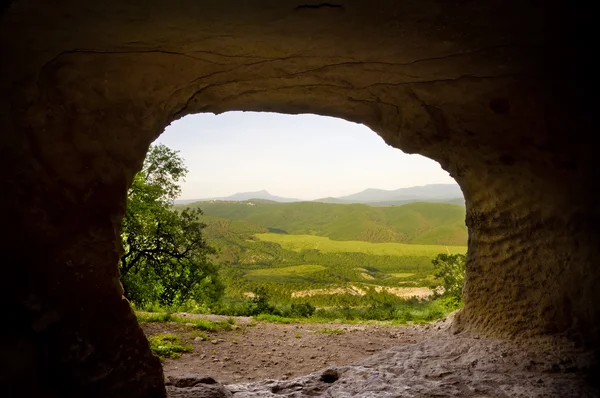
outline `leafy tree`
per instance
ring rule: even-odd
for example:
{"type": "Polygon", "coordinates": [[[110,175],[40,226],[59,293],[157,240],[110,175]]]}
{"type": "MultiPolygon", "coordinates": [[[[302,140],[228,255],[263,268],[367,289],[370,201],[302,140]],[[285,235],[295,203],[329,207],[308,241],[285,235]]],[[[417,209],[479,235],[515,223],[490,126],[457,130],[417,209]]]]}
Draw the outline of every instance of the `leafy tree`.
{"type": "Polygon", "coordinates": [[[205,241],[203,235],[204,224],[200,220],[201,210],[197,208],[184,210],[180,212],[172,209],[172,203],[180,192],[179,182],[185,177],[187,170],[182,159],[177,152],[163,145],[151,146],[144,163],[143,168],[136,176],[128,193],[127,208],[123,223],[122,236],[124,252],[120,262],[121,277],[126,297],[137,305],[146,306],[157,303],[162,306],[180,305],[190,300],[194,300],[200,304],[210,305],[220,299],[224,289],[218,278],[218,270],[208,257],[216,252],[205,241]]]}
{"type": "Polygon", "coordinates": [[[252,289],[253,296],[247,304],[247,311],[248,315],[270,314],[277,315],[281,315],[281,313],[274,305],[270,304],[270,299],[271,297],[269,291],[263,286],[258,286],[252,289]]]}
{"type": "Polygon", "coordinates": [[[448,254],[440,253],[431,261],[437,271],[434,275],[441,280],[442,282],[443,293],[440,295],[448,300],[446,302],[448,306],[458,308],[462,303],[462,297],[466,264],[466,256],[462,254],[448,254]]]}

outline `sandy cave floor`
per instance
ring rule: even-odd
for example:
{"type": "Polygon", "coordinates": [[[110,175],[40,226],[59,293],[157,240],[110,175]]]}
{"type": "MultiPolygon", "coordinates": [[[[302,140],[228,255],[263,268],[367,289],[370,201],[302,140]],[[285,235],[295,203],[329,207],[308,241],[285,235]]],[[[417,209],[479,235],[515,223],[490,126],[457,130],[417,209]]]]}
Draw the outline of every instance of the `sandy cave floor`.
{"type": "MultiPolygon", "coordinates": [[[[170,397],[192,398],[197,397],[304,397],[311,396],[338,397],[600,397],[598,390],[592,387],[588,369],[592,355],[583,355],[571,344],[557,338],[543,338],[512,341],[484,338],[466,333],[455,334],[449,329],[449,319],[425,326],[402,326],[327,324],[276,324],[253,321],[249,318],[237,317],[233,331],[205,332],[207,340],[199,339],[193,327],[180,323],[147,323],[142,326],[146,334],[175,333],[194,348],[193,352],[185,353],[178,359],[166,359],[163,365],[170,397]],[[208,376],[222,385],[204,381],[201,376],[208,376]]],[[[225,317],[186,314],[190,317],[221,319],[225,317]]]]}

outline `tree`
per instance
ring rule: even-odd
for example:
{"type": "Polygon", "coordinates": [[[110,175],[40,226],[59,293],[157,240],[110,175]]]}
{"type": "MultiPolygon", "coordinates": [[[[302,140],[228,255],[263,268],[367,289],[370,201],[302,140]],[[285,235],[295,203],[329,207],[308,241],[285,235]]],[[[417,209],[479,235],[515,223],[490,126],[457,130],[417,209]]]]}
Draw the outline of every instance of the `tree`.
{"type": "MultiPolygon", "coordinates": [[[[440,253],[431,261],[436,270],[435,277],[441,279],[443,291],[440,295],[446,299],[447,306],[458,308],[462,303],[462,297],[464,282],[464,278],[466,266],[466,256],[462,254],[448,254],[440,253]]],[[[435,292],[439,295],[436,288],[435,292]]]]}
{"type": "Polygon", "coordinates": [[[203,304],[213,304],[222,296],[224,289],[218,278],[218,270],[208,257],[216,252],[205,242],[202,231],[205,226],[200,220],[201,210],[188,208],[181,211],[174,210],[171,205],[181,191],[179,183],[187,173],[183,160],[177,152],[163,145],[151,146],[144,163],[143,168],[136,176],[128,193],[127,208],[123,223],[122,236],[124,252],[120,262],[121,277],[126,297],[135,304],[145,306],[157,303],[163,306],[180,305],[190,300],[203,304]]]}

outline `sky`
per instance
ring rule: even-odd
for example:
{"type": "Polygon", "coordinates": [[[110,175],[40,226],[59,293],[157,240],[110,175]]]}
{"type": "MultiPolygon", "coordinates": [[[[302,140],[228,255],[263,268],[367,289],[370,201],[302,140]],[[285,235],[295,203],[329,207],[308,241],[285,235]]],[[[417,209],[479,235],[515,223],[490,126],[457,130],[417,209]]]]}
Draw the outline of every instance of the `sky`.
{"type": "Polygon", "coordinates": [[[393,189],[437,183],[454,183],[453,179],[434,161],[419,155],[409,155],[389,146],[374,132],[365,126],[340,119],[309,114],[291,115],[261,112],[228,112],[218,115],[207,113],[190,115],[173,122],[156,141],[180,152],[189,171],[182,188],[181,199],[194,199],[229,196],[233,193],[266,190],[273,195],[306,200],[352,194],[368,188],[393,189]]]}

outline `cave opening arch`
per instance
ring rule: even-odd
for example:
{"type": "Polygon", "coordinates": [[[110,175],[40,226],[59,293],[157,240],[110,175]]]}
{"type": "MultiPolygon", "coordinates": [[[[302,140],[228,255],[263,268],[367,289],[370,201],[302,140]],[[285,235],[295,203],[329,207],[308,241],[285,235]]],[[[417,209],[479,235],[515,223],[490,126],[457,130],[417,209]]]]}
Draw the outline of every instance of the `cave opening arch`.
{"type": "Polygon", "coordinates": [[[127,303],[122,301],[116,265],[119,251],[118,231],[128,185],[140,167],[147,148],[170,121],[190,113],[236,110],[323,114],[365,124],[395,148],[433,158],[457,180],[465,195],[470,236],[465,306],[455,320],[455,328],[499,337],[564,333],[576,341],[597,348],[599,331],[598,250],[595,228],[599,213],[597,194],[589,186],[596,173],[591,110],[579,88],[587,86],[571,58],[575,29],[555,29],[575,22],[569,10],[510,2],[482,6],[431,1],[420,3],[390,2],[378,8],[347,0],[341,7],[302,7],[291,1],[267,2],[262,9],[236,2],[123,4],[107,2],[83,6],[72,2],[59,7],[14,1],[2,14],[2,45],[7,61],[2,63],[2,128],[3,204],[11,230],[2,241],[11,284],[1,292],[16,322],[4,332],[18,337],[25,350],[12,377],[20,380],[33,372],[54,386],[74,385],[90,397],[111,391],[117,396],[160,396],[162,385],[160,366],[152,357],[127,303]],[[107,334],[103,323],[124,331],[118,334],[107,334]]]}

